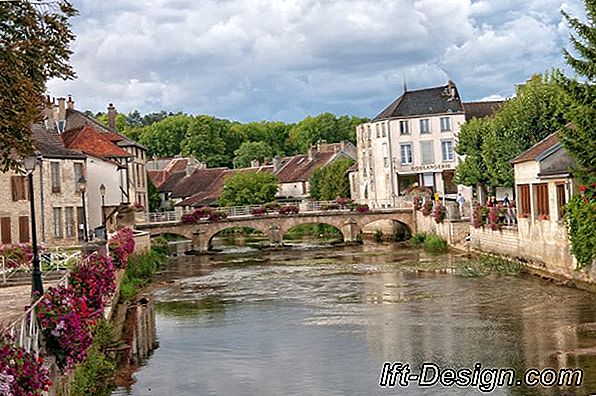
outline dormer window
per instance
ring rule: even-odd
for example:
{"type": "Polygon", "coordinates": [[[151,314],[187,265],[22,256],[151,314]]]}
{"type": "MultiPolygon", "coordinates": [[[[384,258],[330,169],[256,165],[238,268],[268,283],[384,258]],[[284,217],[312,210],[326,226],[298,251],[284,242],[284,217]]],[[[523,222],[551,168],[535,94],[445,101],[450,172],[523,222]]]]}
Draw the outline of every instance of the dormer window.
{"type": "Polygon", "coordinates": [[[60,120],[56,122],[56,126],[59,133],[63,133],[65,129],[65,125],[66,121],[64,120],[60,120]]]}

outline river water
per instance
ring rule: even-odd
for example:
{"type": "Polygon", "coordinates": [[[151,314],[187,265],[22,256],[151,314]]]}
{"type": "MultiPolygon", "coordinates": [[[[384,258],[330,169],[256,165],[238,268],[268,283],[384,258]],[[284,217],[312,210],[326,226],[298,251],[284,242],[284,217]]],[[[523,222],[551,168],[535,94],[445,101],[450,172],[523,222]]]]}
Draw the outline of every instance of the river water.
{"type": "Polygon", "coordinates": [[[459,260],[456,254],[431,256],[412,248],[394,245],[372,245],[326,248],[299,243],[293,250],[260,252],[247,247],[224,249],[221,255],[187,256],[172,259],[155,291],[157,332],[160,346],[135,374],[136,382],[131,388],[115,390],[116,395],[361,395],[385,394],[422,395],[481,394],[477,386],[464,388],[435,386],[420,389],[413,382],[406,388],[379,388],[379,380],[383,362],[408,362],[415,373],[423,362],[433,362],[440,367],[473,367],[476,362],[484,367],[509,367],[522,374],[527,368],[570,367],[584,369],[584,385],[580,388],[496,387],[491,395],[586,395],[596,392],[596,330],[588,325],[596,321],[596,295],[557,285],[529,276],[496,276],[469,278],[451,274],[418,272],[412,268],[421,262],[459,260]]]}

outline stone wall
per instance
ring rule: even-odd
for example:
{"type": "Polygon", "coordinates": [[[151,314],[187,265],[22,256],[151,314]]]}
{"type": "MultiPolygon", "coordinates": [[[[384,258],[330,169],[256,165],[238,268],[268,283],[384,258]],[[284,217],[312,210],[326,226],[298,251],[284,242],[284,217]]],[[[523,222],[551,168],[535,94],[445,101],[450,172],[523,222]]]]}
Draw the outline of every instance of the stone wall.
{"type": "Polygon", "coordinates": [[[135,243],[134,253],[141,253],[149,251],[151,247],[150,233],[142,231],[134,231],[134,236],[133,236],[135,243]]]}

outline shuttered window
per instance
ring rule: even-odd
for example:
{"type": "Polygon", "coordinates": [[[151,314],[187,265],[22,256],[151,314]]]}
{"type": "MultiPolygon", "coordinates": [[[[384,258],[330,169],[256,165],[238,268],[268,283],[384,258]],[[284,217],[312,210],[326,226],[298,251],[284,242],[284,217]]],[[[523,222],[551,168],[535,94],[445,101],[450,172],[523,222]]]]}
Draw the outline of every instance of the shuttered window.
{"type": "Polygon", "coordinates": [[[55,193],[60,193],[61,191],[60,174],[60,163],[58,162],[52,162],[50,163],[51,171],[51,184],[52,192],[55,193]]]}
{"type": "Polygon", "coordinates": [[[12,242],[11,229],[11,218],[9,217],[4,217],[0,218],[0,226],[1,240],[3,244],[11,244],[12,242]]]}
{"type": "Polygon", "coordinates": [[[71,238],[75,236],[75,230],[76,226],[74,216],[74,208],[72,207],[66,207],[65,210],[65,233],[67,238],[71,238]]]}
{"type": "Polygon", "coordinates": [[[21,243],[25,243],[30,241],[29,224],[29,217],[27,216],[20,216],[19,219],[19,240],[21,243]]]}
{"type": "Polygon", "coordinates": [[[420,144],[421,158],[422,164],[430,164],[434,163],[434,152],[433,141],[421,141],[420,144]]]}
{"type": "Polygon", "coordinates": [[[404,165],[411,164],[412,162],[412,148],[411,144],[401,144],[400,147],[400,154],[401,164],[404,165]]]}
{"type": "Polygon", "coordinates": [[[450,131],[451,131],[451,125],[450,118],[448,117],[442,117],[441,119],[440,117],[440,122],[441,132],[450,131]]]}
{"type": "Polygon", "coordinates": [[[542,184],[538,184],[534,185],[535,198],[536,208],[536,216],[549,216],[549,205],[548,188],[548,184],[544,183],[542,184]]]}
{"type": "Polygon", "coordinates": [[[54,236],[57,238],[62,238],[63,236],[63,230],[62,213],[62,209],[60,208],[54,208],[53,210],[54,232],[54,236]]]}
{"type": "Polygon", "coordinates": [[[442,155],[442,161],[445,162],[451,162],[455,160],[453,146],[453,141],[442,141],[441,143],[442,155]]]}
{"type": "Polygon", "coordinates": [[[421,134],[430,133],[431,131],[430,119],[421,119],[420,122],[420,132],[421,134]]]}
{"type": "Polygon", "coordinates": [[[531,207],[530,192],[529,185],[525,184],[526,185],[518,185],[519,213],[525,215],[529,215],[531,211],[531,207]]]}
{"type": "Polygon", "coordinates": [[[79,181],[83,175],[83,164],[81,163],[74,163],[73,168],[74,166],[74,175],[75,191],[79,191],[79,181]]]}
{"type": "Polygon", "coordinates": [[[26,200],[28,199],[27,192],[27,176],[11,176],[11,183],[12,197],[13,201],[26,200]]]}

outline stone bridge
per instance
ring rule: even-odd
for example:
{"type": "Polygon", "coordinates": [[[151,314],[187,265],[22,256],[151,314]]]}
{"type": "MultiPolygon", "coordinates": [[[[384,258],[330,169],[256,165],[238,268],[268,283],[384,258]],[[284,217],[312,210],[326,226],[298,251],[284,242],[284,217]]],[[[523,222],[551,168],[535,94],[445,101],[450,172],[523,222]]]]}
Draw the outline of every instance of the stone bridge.
{"type": "Polygon", "coordinates": [[[135,227],[148,232],[153,236],[165,234],[174,234],[182,236],[192,241],[194,249],[199,252],[207,252],[210,248],[213,237],[222,230],[238,227],[247,227],[260,231],[269,238],[272,246],[281,246],[285,234],[293,227],[304,224],[326,224],[334,227],[341,231],[345,243],[356,242],[359,234],[366,225],[382,220],[388,220],[400,223],[411,233],[416,232],[416,222],[413,208],[387,208],[362,213],[347,211],[329,211],[283,215],[276,214],[272,215],[235,217],[215,222],[203,221],[192,224],[186,224],[179,221],[139,224],[135,227]]]}

